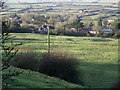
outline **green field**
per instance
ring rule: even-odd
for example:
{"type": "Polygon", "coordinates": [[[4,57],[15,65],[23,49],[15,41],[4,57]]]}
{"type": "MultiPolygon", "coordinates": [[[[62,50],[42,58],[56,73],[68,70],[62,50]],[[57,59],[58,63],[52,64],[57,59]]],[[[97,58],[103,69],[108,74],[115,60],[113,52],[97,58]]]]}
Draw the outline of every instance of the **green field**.
{"type": "MultiPolygon", "coordinates": [[[[66,50],[67,50],[75,56],[76,56],[81,63],[82,64],[78,66],[78,70],[81,70],[83,75],[83,77],[79,77],[83,79],[84,85],[83,87],[100,88],[108,88],[112,87],[118,78],[118,55],[118,40],[116,39],[107,38],[93,37],[83,37],[57,36],[51,36],[51,51],[55,48],[63,48],[66,50]]],[[[54,86],[50,79],[52,78],[44,78],[44,80],[48,81],[47,83],[43,82],[43,78],[40,73],[32,72],[34,74],[30,76],[29,75],[28,71],[24,71],[27,73],[24,73],[21,75],[14,78],[15,82],[11,82],[13,86],[17,84],[17,86],[22,87],[28,87],[26,86],[33,87],[52,87],[66,87],[66,85],[68,85],[67,87],[78,87],[82,86],[71,84],[69,83],[61,80],[60,82],[55,78],[53,78],[54,86]]],[[[23,46],[19,47],[18,46],[19,52],[24,52],[33,51],[39,53],[40,55],[45,52],[47,52],[47,37],[46,35],[34,34],[27,33],[25,34],[13,34],[11,35],[16,36],[14,42],[19,43],[19,42],[23,42],[23,46]]]]}
{"type": "MultiPolygon", "coordinates": [[[[18,76],[12,77],[9,81],[10,84],[9,85],[10,88],[20,88],[20,89],[21,90],[21,88],[85,88],[83,86],[75,84],[70,83],[65,81],[58,78],[48,76],[37,72],[33,72],[29,70],[22,70],[23,72],[22,74],[18,76]]],[[[11,70],[18,70],[20,69],[13,68],[12,66],[11,70]]]]}

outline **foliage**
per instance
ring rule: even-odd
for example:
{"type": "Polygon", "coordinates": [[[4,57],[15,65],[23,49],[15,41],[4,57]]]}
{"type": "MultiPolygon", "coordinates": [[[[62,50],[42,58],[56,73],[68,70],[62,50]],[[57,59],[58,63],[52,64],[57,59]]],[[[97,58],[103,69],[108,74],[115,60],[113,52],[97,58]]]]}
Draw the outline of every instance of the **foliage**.
{"type": "Polygon", "coordinates": [[[79,64],[76,59],[76,58],[69,54],[68,51],[62,50],[64,49],[61,49],[53,51],[49,54],[51,55],[45,54],[44,54],[41,61],[39,65],[39,70],[37,70],[41,73],[47,74],[48,75],[57,77],[73,83],[80,83],[81,81],[79,80],[80,72],[80,70],[78,74],[77,68],[77,64],[78,66],[79,64]]]}
{"type": "Polygon", "coordinates": [[[94,26],[93,22],[90,22],[89,25],[89,27],[93,27],[94,26]]]}
{"type": "Polygon", "coordinates": [[[34,20],[33,24],[42,25],[47,22],[47,20],[45,16],[37,15],[35,17],[34,15],[34,20]]]}
{"type": "Polygon", "coordinates": [[[106,20],[102,22],[104,23],[103,24],[105,28],[107,27],[108,23],[108,21],[106,20]]]}
{"type": "Polygon", "coordinates": [[[18,75],[22,73],[22,71],[12,71],[8,68],[10,68],[10,63],[12,58],[17,54],[18,50],[15,50],[16,47],[20,45],[22,45],[22,43],[16,44],[13,43],[13,37],[8,33],[4,33],[7,32],[7,28],[10,27],[5,23],[7,22],[2,22],[2,26],[6,28],[3,28],[5,32],[4,31],[0,37],[1,37],[1,45],[0,45],[2,48],[2,66],[1,64],[2,69],[1,70],[3,71],[2,76],[2,80],[3,88],[6,88],[7,84],[6,80],[10,79],[13,75],[14,76],[18,75]]]}
{"type": "Polygon", "coordinates": [[[115,29],[119,30],[118,29],[120,30],[120,23],[118,23],[115,25],[115,29]]]}
{"type": "Polygon", "coordinates": [[[8,21],[2,21],[2,34],[5,33],[9,32],[8,29],[10,26],[10,22],[8,21]]]}
{"type": "Polygon", "coordinates": [[[95,26],[95,24],[92,28],[92,30],[98,32],[102,30],[102,26],[95,26]]]}
{"type": "Polygon", "coordinates": [[[103,37],[110,38],[114,36],[114,33],[113,32],[111,33],[99,32],[100,33],[96,34],[96,36],[101,37],[103,37]]]}
{"type": "Polygon", "coordinates": [[[25,14],[24,12],[22,16],[21,14],[21,20],[27,22],[27,23],[31,23],[33,18],[33,15],[31,13],[27,12],[25,14]]]}
{"type": "Polygon", "coordinates": [[[11,65],[19,68],[25,69],[29,69],[35,71],[37,70],[37,64],[39,63],[37,59],[36,60],[37,54],[33,53],[23,53],[18,55],[11,61],[11,65]]]}
{"type": "Polygon", "coordinates": [[[102,22],[103,22],[101,17],[99,18],[98,19],[98,26],[102,26],[102,22]]]}
{"type": "Polygon", "coordinates": [[[54,34],[59,35],[64,35],[65,32],[64,23],[58,22],[60,23],[55,24],[55,30],[53,32],[54,34]]]}
{"type": "Polygon", "coordinates": [[[54,25],[55,25],[55,21],[53,17],[50,17],[50,19],[48,21],[49,24],[54,25]]]}
{"type": "Polygon", "coordinates": [[[31,32],[30,28],[28,24],[22,24],[20,28],[12,27],[8,29],[8,32],[11,33],[31,33],[31,32]]]}
{"type": "Polygon", "coordinates": [[[19,55],[12,60],[11,65],[19,68],[25,69],[29,69],[35,71],[39,71],[37,72],[43,73],[48,75],[57,77],[65,80],[71,82],[75,83],[79,83],[81,82],[78,77],[80,76],[80,72],[79,70],[79,74],[77,70],[77,65],[79,64],[76,59],[76,58],[67,53],[66,51],[61,49],[63,51],[58,51],[58,50],[51,53],[50,53],[49,57],[48,54],[44,54],[43,53],[42,58],[36,56],[38,55],[34,53],[24,53],[19,55]]]}
{"type": "Polygon", "coordinates": [[[84,26],[84,25],[81,21],[81,20],[76,19],[75,22],[74,20],[72,24],[71,22],[71,28],[76,28],[79,32],[79,28],[85,27],[84,26]]]}
{"type": "Polygon", "coordinates": [[[116,38],[120,38],[120,30],[119,30],[115,32],[114,37],[116,38]]]}
{"type": "Polygon", "coordinates": [[[88,28],[94,26],[93,20],[90,18],[85,19],[83,20],[84,26],[88,28]]]}

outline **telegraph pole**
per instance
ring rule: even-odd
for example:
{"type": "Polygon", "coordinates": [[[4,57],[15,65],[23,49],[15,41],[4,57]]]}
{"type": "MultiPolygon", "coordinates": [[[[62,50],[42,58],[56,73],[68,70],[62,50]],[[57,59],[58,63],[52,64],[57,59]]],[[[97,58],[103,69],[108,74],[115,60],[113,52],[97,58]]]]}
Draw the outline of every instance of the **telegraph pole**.
{"type": "Polygon", "coordinates": [[[48,43],[48,57],[50,54],[50,29],[48,25],[47,27],[48,31],[47,29],[48,33],[47,31],[48,43]]]}

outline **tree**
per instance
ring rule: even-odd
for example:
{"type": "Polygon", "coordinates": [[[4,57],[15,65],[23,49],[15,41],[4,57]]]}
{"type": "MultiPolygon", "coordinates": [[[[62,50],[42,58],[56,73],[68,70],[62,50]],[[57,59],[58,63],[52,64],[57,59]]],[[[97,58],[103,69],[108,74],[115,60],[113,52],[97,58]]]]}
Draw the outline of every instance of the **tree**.
{"type": "Polygon", "coordinates": [[[96,31],[97,32],[98,32],[103,29],[102,28],[101,26],[95,26],[95,24],[92,28],[92,30],[96,31]]]}
{"type": "Polygon", "coordinates": [[[32,15],[28,12],[27,12],[22,15],[21,16],[21,20],[27,22],[27,23],[31,23],[32,21],[32,15]]]}
{"type": "Polygon", "coordinates": [[[94,26],[93,22],[90,22],[89,27],[93,27],[94,26]]]}
{"type": "Polygon", "coordinates": [[[109,22],[105,20],[104,22],[103,20],[103,24],[105,28],[107,27],[108,23],[109,22]]]}
{"type": "Polygon", "coordinates": [[[118,22],[115,26],[116,31],[117,30],[120,30],[120,22],[118,22]]]}
{"type": "MultiPolygon", "coordinates": [[[[5,87],[9,84],[5,81],[8,80],[13,76],[14,76],[18,75],[22,73],[22,71],[15,71],[17,70],[12,71],[10,68],[10,63],[13,57],[17,54],[18,50],[15,50],[16,47],[20,45],[22,45],[22,43],[14,44],[13,42],[13,38],[10,34],[6,32],[6,33],[3,32],[1,36],[0,36],[2,40],[1,41],[1,45],[0,46],[1,46],[3,51],[2,52],[2,66],[1,64],[2,69],[0,71],[4,72],[2,74],[2,84],[3,88],[7,88],[5,87]],[[11,44],[6,44],[9,43],[11,44]]],[[[4,24],[1,26],[6,27],[10,27],[6,25],[8,24],[5,24],[5,22],[1,22],[4,24]]],[[[7,28],[6,29],[7,31],[7,28]]]]}
{"type": "Polygon", "coordinates": [[[79,32],[79,28],[85,27],[84,26],[83,22],[81,22],[81,20],[76,19],[75,22],[74,20],[72,24],[71,22],[71,27],[77,29],[77,32],[79,32]]]}
{"type": "MultiPolygon", "coordinates": [[[[18,50],[15,50],[15,46],[16,47],[20,45],[22,45],[22,43],[16,44],[13,43],[13,37],[8,33],[8,29],[10,25],[8,22],[9,21],[2,21],[2,27],[3,31],[1,35],[0,36],[1,40],[0,43],[1,41],[0,46],[2,49],[2,56],[1,60],[2,58],[2,62],[1,66],[0,71],[2,71],[2,88],[6,88],[7,85],[8,87],[8,83],[5,81],[9,80],[12,76],[14,76],[18,75],[22,73],[22,71],[13,70],[13,72],[10,68],[10,63],[13,57],[17,54],[18,50]]],[[[3,8],[4,4],[1,0],[0,3],[1,4],[2,2],[2,6],[3,8]]]]}
{"type": "Polygon", "coordinates": [[[91,18],[87,18],[83,20],[85,27],[92,27],[93,25],[93,20],[91,18]]]}
{"type": "Polygon", "coordinates": [[[9,32],[8,31],[9,26],[10,28],[10,22],[8,21],[3,21],[2,24],[2,34],[5,33],[9,32]]]}
{"type": "Polygon", "coordinates": [[[50,17],[50,19],[48,21],[49,24],[54,25],[55,25],[55,21],[53,17],[50,17]]]}
{"type": "Polygon", "coordinates": [[[98,26],[102,26],[102,19],[101,16],[98,20],[98,26]]]}
{"type": "Polygon", "coordinates": [[[55,32],[53,33],[60,35],[62,34],[62,36],[65,32],[64,28],[65,30],[64,25],[64,23],[60,22],[59,22],[55,24],[55,32]]]}
{"type": "Polygon", "coordinates": [[[46,16],[45,16],[38,15],[34,16],[34,24],[40,25],[40,26],[46,23],[47,21],[46,16]]]}
{"type": "Polygon", "coordinates": [[[68,23],[71,23],[77,19],[77,16],[73,15],[68,18],[68,23]]]}

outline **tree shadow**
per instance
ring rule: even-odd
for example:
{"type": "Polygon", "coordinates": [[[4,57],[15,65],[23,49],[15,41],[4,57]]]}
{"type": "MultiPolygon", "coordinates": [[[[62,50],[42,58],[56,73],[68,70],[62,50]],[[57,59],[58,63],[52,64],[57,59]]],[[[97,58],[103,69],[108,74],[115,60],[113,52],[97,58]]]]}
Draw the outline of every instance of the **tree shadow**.
{"type": "Polygon", "coordinates": [[[73,39],[69,38],[65,39],[68,41],[73,41],[73,39]]]}
{"type": "Polygon", "coordinates": [[[90,41],[97,42],[108,42],[112,41],[112,40],[104,38],[95,38],[97,39],[93,39],[90,41]]]}
{"type": "Polygon", "coordinates": [[[27,38],[14,38],[14,40],[39,40],[39,39],[27,38]]]}
{"type": "Polygon", "coordinates": [[[111,88],[113,87],[115,83],[117,83],[116,79],[119,77],[117,77],[118,71],[118,64],[114,64],[104,63],[105,64],[87,62],[81,62],[81,66],[80,66],[82,70],[84,75],[83,80],[84,78],[83,82],[84,80],[84,86],[87,87],[95,87],[99,86],[106,87],[110,86],[108,87],[111,88]],[[100,83],[98,84],[95,83],[100,83]],[[95,82],[94,80],[95,78],[95,82]]]}

